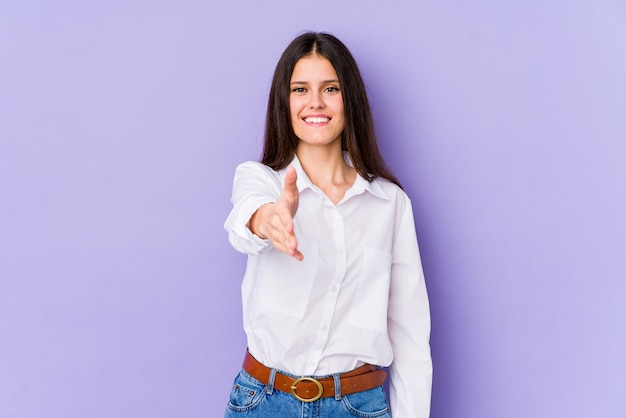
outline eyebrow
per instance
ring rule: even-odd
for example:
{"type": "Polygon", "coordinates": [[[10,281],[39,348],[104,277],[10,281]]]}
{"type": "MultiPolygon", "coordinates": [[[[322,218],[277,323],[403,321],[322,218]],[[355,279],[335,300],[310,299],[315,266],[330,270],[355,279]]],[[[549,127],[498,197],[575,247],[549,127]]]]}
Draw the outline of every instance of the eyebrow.
{"type": "MultiPolygon", "coordinates": [[[[323,80],[322,83],[323,84],[339,83],[339,80],[335,79],[330,79],[332,80],[323,80]]],[[[294,82],[290,82],[290,84],[309,84],[309,82],[305,81],[292,81],[294,82]]]]}

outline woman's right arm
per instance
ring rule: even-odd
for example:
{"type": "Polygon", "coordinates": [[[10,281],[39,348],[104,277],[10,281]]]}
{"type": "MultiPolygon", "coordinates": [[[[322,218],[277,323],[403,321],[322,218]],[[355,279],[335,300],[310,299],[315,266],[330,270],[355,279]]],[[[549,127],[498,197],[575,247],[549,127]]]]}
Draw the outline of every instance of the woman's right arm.
{"type": "Polygon", "coordinates": [[[297,248],[297,240],[294,233],[293,218],[297,210],[299,193],[296,184],[296,172],[291,166],[286,170],[284,185],[281,190],[280,178],[269,168],[259,163],[253,162],[246,162],[237,167],[233,184],[232,198],[233,208],[226,221],[224,226],[229,234],[229,240],[236,250],[249,254],[259,254],[271,244],[278,250],[296,258],[302,261],[302,255],[297,248]]]}
{"type": "Polygon", "coordinates": [[[296,183],[297,177],[294,167],[288,167],[285,174],[284,186],[279,197],[276,202],[262,205],[252,216],[249,223],[249,228],[252,233],[263,239],[269,239],[273,246],[278,250],[295,258],[301,262],[303,258],[302,254],[298,249],[298,243],[295,235],[293,219],[298,209],[299,193],[296,183]]]}
{"type": "Polygon", "coordinates": [[[276,201],[280,192],[277,180],[269,168],[257,162],[250,161],[240,164],[236,169],[233,182],[231,201],[233,206],[224,224],[231,244],[237,251],[248,254],[257,254],[270,247],[270,242],[259,237],[250,230],[249,223],[253,215],[261,206],[276,201]]]}

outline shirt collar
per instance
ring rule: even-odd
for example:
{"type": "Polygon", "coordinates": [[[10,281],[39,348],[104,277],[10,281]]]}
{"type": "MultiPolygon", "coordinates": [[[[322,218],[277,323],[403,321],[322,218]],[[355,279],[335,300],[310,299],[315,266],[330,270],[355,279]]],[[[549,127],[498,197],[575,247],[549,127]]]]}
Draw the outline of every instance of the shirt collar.
{"type": "MultiPolygon", "coordinates": [[[[390,199],[388,196],[380,185],[376,180],[370,182],[364,178],[357,172],[357,176],[353,185],[347,192],[344,200],[351,196],[358,195],[366,191],[377,197],[386,200],[390,199]]],[[[297,156],[295,153],[292,161],[289,165],[294,167],[296,171],[297,177],[296,185],[300,193],[307,188],[314,189],[313,184],[303,168],[297,156]]],[[[347,164],[353,168],[353,165],[348,153],[344,151],[344,157],[347,164]]],[[[285,170],[281,170],[281,175],[284,179],[285,170]]]]}

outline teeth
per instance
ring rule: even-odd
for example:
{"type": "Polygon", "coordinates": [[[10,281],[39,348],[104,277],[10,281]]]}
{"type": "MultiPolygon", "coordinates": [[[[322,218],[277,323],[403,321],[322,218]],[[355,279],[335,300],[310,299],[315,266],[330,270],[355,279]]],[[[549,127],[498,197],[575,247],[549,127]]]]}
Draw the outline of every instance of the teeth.
{"type": "Polygon", "coordinates": [[[305,121],[309,123],[324,123],[329,121],[331,119],[324,117],[309,117],[305,118],[305,121]]]}

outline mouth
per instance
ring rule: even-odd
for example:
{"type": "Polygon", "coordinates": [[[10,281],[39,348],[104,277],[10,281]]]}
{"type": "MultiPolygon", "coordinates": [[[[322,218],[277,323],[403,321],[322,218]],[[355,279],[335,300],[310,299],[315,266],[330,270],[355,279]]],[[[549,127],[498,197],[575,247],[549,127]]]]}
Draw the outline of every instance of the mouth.
{"type": "Polygon", "coordinates": [[[331,118],[324,116],[308,116],[303,118],[304,121],[309,124],[323,124],[328,123],[331,119],[331,118]]]}

